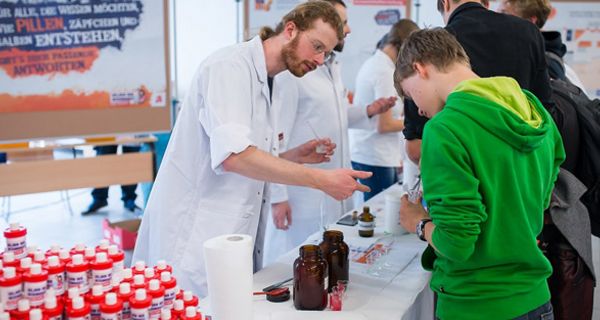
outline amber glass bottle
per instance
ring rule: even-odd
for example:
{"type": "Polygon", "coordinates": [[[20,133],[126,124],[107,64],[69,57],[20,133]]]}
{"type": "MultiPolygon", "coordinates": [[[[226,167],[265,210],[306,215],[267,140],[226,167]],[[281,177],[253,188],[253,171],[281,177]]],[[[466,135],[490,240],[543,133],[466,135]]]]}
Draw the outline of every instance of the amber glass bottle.
{"type": "Polygon", "coordinates": [[[294,263],[293,299],[296,310],[323,310],[327,305],[328,265],[326,260],[322,256],[320,247],[316,245],[304,245],[299,249],[300,255],[294,263]]]}
{"type": "Polygon", "coordinates": [[[333,230],[328,230],[323,233],[323,241],[319,244],[324,258],[327,262],[329,267],[329,278],[328,291],[331,291],[332,288],[337,285],[338,280],[349,280],[349,247],[343,240],[343,234],[341,231],[333,230]]]}
{"type": "Polygon", "coordinates": [[[370,209],[368,206],[364,206],[366,207],[363,207],[363,212],[358,216],[359,236],[364,237],[372,237],[374,234],[374,225],[375,225],[374,221],[375,217],[370,213],[370,209]]]}

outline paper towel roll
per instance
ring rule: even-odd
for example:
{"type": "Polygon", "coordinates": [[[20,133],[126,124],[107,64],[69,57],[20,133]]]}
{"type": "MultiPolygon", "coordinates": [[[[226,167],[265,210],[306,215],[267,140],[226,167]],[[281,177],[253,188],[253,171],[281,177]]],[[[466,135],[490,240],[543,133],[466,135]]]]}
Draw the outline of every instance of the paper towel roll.
{"type": "Polygon", "coordinates": [[[239,234],[232,234],[215,237],[204,242],[204,250],[211,314],[213,320],[229,320],[252,319],[253,287],[253,242],[251,236],[239,234]]]}

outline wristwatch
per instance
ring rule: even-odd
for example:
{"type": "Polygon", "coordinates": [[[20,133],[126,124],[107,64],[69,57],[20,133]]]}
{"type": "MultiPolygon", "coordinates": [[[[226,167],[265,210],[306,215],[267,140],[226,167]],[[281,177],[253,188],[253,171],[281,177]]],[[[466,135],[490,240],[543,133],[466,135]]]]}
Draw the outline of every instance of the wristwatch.
{"type": "Polygon", "coordinates": [[[427,241],[425,237],[425,234],[424,229],[426,224],[433,221],[431,220],[433,219],[427,218],[425,219],[421,219],[417,225],[416,228],[416,233],[420,240],[421,239],[423,241],[427,241]]]}

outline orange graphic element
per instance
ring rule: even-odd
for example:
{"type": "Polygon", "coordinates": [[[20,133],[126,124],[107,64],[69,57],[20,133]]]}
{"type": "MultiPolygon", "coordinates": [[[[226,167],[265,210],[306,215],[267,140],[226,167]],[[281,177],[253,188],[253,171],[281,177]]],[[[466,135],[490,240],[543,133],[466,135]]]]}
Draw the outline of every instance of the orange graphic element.
{"type": "Polygon", "coordinates": [[[592,47],[592,41],[581,41],[578,43],[578,47],[581,48],[588,48],[592,47]]]}
{"type": "Polygon", "coordinates": [[[255,9],[257,10],[270,11],[270,8],[272,4],[273,0],[257,0],[255,3],[255,9]]]}
{"type": "Polygon", "coordinates": [[[54,75],[58,73],[66,74],[70,72],[84,72],[90,70],[93,63],[99,56],[99,49],[96,47],[82,47],[80,48],[54,49],[39,51],[23,51],[15,48],[5,51],[0,51],[0,67],[12,78],[17,78],[35,75],[54,75]]]}
{"type": "Polygon", "coordinates": [[[548,21],[552,19],[556,16],[557,12],[556,8],[552,6],[551,11],[547,19],[548,21]]]}
{"type": "Polygon", "coordinates": [[[597,42],[597,47],[600,48],[600,41],[597,42]]]}
{"type": "Polygon", "coordinates": [[[576,29],[575,32],[575,39],[579,39],[586,31],[587,30],[581,29],[576,29]]]}
{"type": "MultiPolygon", "coordinates": [[[[68,110],[95,109],[112,108],[117,107],[121,108],[125,107],[129,108],[134,107],[151,107],[151,102],[149,98],[141,99],[140,103],[115,103],[111,93],[103,91],[98,91],[90,93],[78,93],[71,90],[65,90],[59,95],[39,95],[15,96],[8,94],[0,94],[0,113],[5,112],[26,112],[45,111],[68,110]]],[[[143,85],[138,91],[143,93],[144,97],[151,97],[151,92],[143,85]]]]}

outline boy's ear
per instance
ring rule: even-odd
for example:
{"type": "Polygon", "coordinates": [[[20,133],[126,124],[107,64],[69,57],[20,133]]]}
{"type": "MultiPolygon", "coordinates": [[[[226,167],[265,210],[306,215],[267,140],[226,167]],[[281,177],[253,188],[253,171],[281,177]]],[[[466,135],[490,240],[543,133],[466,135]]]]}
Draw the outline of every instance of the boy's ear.
{"type": "Polygon", "coordinates": [[[413,65],[413,67],[416,72],[421,78],[426,79],[429,77],[428,71],[423,64],[419,62],[415,62],[413,65]]]}

